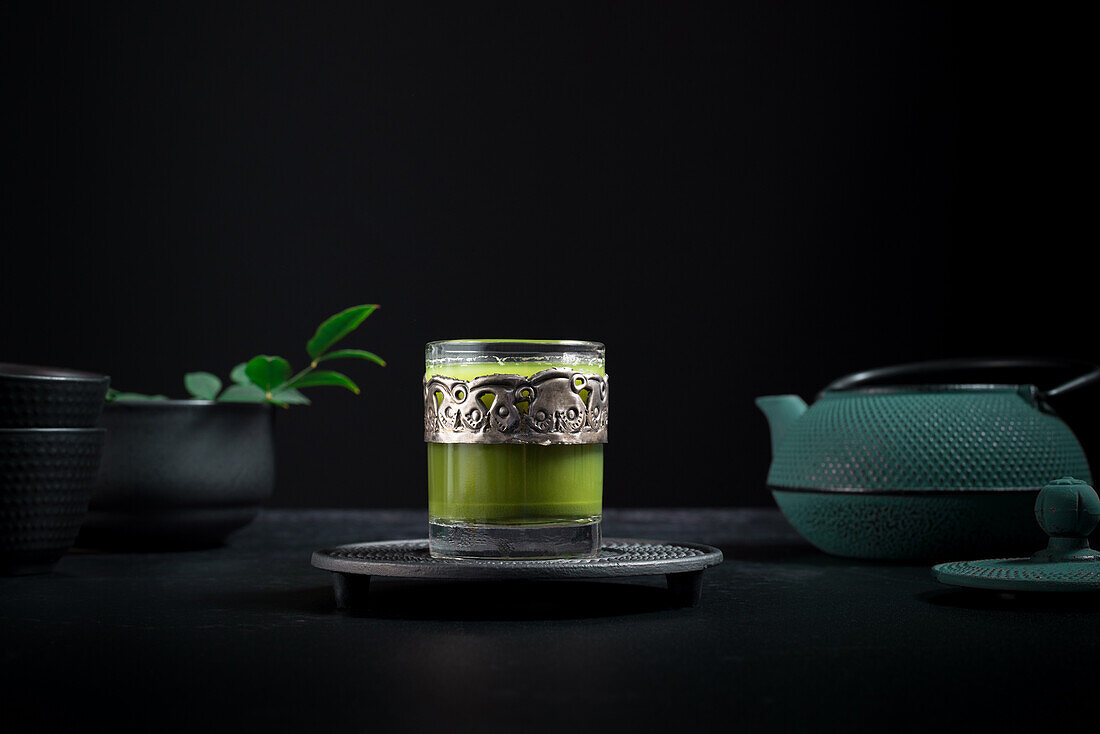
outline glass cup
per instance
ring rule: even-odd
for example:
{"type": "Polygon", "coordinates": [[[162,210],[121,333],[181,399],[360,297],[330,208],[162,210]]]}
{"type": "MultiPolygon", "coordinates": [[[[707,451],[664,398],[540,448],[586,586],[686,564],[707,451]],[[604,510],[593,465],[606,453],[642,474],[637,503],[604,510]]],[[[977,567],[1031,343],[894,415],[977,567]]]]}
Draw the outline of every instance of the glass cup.
{"type": "Polygon", "coordinates": [[[599,553],[602,506],[603,448],[607,433],[607,379],[603,345],[597,342],[499,339],[438,341],[427,344],[424,385],[425,439],[428,445],[429,535],[431,555],[441,557],[512,559],[590,557],[599,553]]]}

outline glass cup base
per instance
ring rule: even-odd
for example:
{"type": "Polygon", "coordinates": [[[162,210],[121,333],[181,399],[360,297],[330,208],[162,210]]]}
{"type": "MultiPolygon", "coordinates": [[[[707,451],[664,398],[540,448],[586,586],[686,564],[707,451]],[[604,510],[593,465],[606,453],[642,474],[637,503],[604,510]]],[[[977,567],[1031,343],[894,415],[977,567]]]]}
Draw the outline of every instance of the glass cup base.
{"type": "Polygon", "coordinates": [[[479,524],[431,518],[429,524],[429,549],[432,556],[439,558],[490,559],[542,559],[596,557],[601,544],[600,515],[566,523],[516,525],[494,524],[479,524]]]}

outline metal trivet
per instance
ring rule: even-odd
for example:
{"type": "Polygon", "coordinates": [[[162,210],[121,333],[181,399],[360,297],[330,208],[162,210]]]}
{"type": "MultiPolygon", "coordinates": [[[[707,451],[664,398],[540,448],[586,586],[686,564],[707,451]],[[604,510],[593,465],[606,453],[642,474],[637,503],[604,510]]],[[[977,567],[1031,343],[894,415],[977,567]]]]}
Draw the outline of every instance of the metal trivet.
{"type": "Polygon", "coordinates": [[[696,606],[700,600],[703,569],[722,563],[723,556],[720,550],[706,545],[690,543],[672,543],[627,539],[605,539],[597,557],[539,560],[441,559],[430,556],[426,539],[351,544],[317,551],[312,556],[313,567],[332,572],[337,608],[360,607],[366,600],[371,576],[429,579],[513,580],[518,579],[578,579],[665,575],[669,591],[678,606],[696,606]]]}

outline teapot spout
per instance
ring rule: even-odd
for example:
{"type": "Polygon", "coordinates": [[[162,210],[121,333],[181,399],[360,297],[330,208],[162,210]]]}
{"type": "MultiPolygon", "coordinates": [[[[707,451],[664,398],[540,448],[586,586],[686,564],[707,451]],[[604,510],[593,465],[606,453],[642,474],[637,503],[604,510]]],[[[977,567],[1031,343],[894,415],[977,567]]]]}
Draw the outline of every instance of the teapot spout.
{"type": "Polygon", "coordinates": [[[796,395],[781,395],[779,396],[767,396],[756,398],[755,403],[764,413],[769,423],[771,438],[772,453],[774,454],[779,442],[790,426],[806,411],[808,406],[803,399],[796,395]]]}

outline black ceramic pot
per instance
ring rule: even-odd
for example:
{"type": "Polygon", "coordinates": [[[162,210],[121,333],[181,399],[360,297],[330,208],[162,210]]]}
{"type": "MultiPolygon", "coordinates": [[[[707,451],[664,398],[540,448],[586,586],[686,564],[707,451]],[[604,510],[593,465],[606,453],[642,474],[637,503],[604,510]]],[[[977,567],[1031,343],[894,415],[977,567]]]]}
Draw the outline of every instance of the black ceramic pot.
{"type": "Polygon", "coordinates": [[[261,504],[272,495],[274,479],[273,410],[269,405],[183,400],[108,403],[99,423],[108,430],[99,477],[79,542],[82,546],[108,548],[198,548],[220,545],[229,534],[253,521],[261,504]]]}
{"type": "Polygon", "coordinates": [[[105,431],[94,428],[43,428],[9,429],[0,429],[0,575],[6,575],[48,572],[72,545],[85,515],[97,473],[105,431]]]}

